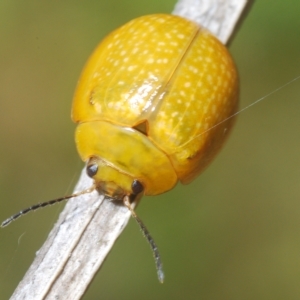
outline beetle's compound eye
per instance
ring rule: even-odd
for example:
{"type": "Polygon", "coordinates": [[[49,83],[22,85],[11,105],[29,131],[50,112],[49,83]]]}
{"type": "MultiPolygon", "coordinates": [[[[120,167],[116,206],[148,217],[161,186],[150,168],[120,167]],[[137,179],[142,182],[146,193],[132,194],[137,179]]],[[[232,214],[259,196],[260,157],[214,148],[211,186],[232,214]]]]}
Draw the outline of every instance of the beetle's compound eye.
{"type": "Polygon", "coordinates": [[[140,193],[144,190],[144,188],[141,182],[137,180],[135,180],[132,182],[132,186],[131,186],[133,194],[136,195],[140,193]]]}
{"type": "Polygon", "coordinates": [[[93,164],[87,165],[86,170],[87,171],[87,175],[92,178],[97,174],[98,169],[98,165],[95,163],[91,163],[93,164]]]}

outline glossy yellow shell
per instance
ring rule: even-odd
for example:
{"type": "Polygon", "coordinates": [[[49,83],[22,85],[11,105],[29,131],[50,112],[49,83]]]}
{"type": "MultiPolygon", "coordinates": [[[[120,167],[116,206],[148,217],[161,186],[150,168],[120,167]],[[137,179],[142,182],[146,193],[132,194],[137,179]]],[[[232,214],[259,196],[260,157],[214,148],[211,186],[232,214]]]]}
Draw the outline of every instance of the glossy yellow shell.
{"type": "Polygon", "coordinates": [[[237,111],[238,95],[238,78],[235,66],[225,46],[210,33],[191,21],[172,15],[157,14],[137,18],[114,31],[101,42],[89,59],[81,75],[74,98],[72,113],[73,120],[79,124],[76,131],[76,143],[81,158],[85,161],[92,157],[99,158],[99,171],[94,178],[96,182],[110,182],[124,190],[125,194],[130,194],[132,180],[137,179],[144,185],[146,195],[155,195],[172,189],[177,182],[189,183],[206,167],[221,147],[233,124],[233,118],[228,118],[237,111]]]}

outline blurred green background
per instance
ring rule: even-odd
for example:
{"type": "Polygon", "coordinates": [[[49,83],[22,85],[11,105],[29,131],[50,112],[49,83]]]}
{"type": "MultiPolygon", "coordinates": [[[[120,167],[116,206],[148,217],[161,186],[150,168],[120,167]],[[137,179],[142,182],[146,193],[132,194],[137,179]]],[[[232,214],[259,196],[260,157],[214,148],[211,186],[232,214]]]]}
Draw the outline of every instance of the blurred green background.
{"type": "MultiPolygon", "coordinates": [[[[209,168],[194,182],[188,186],[178,186],[167,194],[143,200],[137,211],[155,238],[162,255],[166,276],[166,282],[161,286],[157,280],[152,255],[136,224],[132,220],[122,235],[86,294],[84,299],[215,299],[300,299],[300,116],[300,79],[241,114],[232,135],[223,151],[209,168]]],[[[21,209],[38,202],[48,200],[71,192],[83,165],[78,158],[73,139],[74,126],[70,119],[70,108],[75,85],[85,61],[98,42],[113,29],[133,18],[145,14],[172,11],[175,0],[117,0],[55,1],[33,0],[21,1],[1,0],[0,7],[0,221],[21,209]]],[[[300,11],[299,0],[274,1],[260,0],[255,3],[234,39],[230,47],[240,72],[241,86],[241,108],[264,96],[300,74],[300,11]]],[[[31,263],[37,250],[41,247],[64,205],[60,204],[26,216],[0,231],[0,299],[8,299],[31,263]]]]}

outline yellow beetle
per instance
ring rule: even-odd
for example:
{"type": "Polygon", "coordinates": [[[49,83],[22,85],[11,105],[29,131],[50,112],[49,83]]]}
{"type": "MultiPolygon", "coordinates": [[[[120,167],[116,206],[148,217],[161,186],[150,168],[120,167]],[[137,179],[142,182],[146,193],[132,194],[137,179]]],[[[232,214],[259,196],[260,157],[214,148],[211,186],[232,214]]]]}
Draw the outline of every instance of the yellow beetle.
{"type": "Polygon", "coordinates": [[[129,197],[133,198],[137,195],[156,195],[172,189],[178,181],[186,184],[192,181],[211,161],[223,144],[233,124],[233,116],[238,106],[238,78],[236,69],[231,57],[225,46],[206,30],[195,23],[177,16],[158,14],[136,18],[108,35],[98,46],[88,61],[79,80],[74,99],[72,111],[72,120],[78,123],[75,139],[78,151],[83,161],[87,162],[87,174],[94,179],[94,186],[82,192],[32,206],[10,217],[2,223],[2,227],[29,211],[92,191],[95,188],[110,197],[123,201],[139,224],[153,249],[158,271],[159,280],[163,282],[163,274],[159,254],[156,246],[148,231],[130,206],[129,197]]]}
{"type": "Polygon", "coordinates": [[[144,195],[156,195],[172,189],[178,181],[189,183],[207,166],[222,145],[231,128],[233,119],[222,122],[236,112],[238,99],[238,87],[237,72],[230,55],[225,47],[210,33],[192,22],[176,16],[158,14],[137,18],[108,35],[96,49],[88,61],[79,80],[73,103],[72,119],[79,124],[76,131],[76,143],[81,158],[88,163],[89,174],[94,178],[96,183],[107,195],[121,199],[126,195],[135,193],[133,185],[143,186],[144,195]]]}

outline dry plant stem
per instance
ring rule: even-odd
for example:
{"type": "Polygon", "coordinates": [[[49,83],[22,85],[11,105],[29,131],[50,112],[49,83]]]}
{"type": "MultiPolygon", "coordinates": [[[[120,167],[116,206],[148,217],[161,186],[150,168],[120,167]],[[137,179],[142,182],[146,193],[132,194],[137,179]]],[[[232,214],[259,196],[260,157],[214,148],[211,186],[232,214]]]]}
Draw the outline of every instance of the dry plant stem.
{"type": "MultiPolygon", "coordinates": [[[[131,216],[130,212],[120,200],[119,205],[106,199],[95,191],[69,200],[65,208],[41,249],[37,253],[32,264],[10,299],[25,299],[29,300],[50,299],[80,299],[102,264],[106,256],[126,225],[131,216]]],[[[180,0],[176,7],[174,14],[183,16],[201,23],[207,28],[213,32],[226,44],[243,10],[250,1],[240,0],[180,0]]],[[[89,188],[92,184],[92,180],[88,178],[84,169],[74,192],[89,188]]],[[[131,204],[133,209],[135,204],[131,204]]]]}
{"type": "MultiPolygon", "coordinates": [[[[115,235],[120,234],[130,218],[131,213],[121,202],[119,206],[95,192],[70,199],[51,232],[42,248],[39,250],[33,263],[18,287],[11,299],[80,299],[91,280],[98,270],[109,252],[115,241],[115,235]]],[[[94,182],[86,175],[85,168],[74,191],[79,191],[87,188],[91,186],[94,182]]]]}
{"type": "Polygon", "coordinates": [[[207,28],[225,44],[227,44],[233,33],[240,18],[240,17],[245,9],[250,7],[254,0],[185,0],[179,0],[176,5],[173,14],[181,16],[194,21],[203,27],[207,28]]]}

